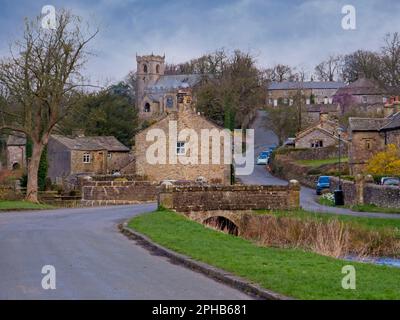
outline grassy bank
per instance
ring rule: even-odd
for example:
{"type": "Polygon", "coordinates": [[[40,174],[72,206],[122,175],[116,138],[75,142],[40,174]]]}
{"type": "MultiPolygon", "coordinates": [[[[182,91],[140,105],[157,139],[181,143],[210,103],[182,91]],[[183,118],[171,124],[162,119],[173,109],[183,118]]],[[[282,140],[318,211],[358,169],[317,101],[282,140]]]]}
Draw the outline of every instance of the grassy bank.
{"type": "Polygon", "coordinates": [[[29,210],[39,210],[52,209],[56,207],[44,204],[38,204],[25,201],[6,201],[0,200],[0,211],[8,211],[29,210]]]}
{"type": "Polygon", "coordinates": [[[307,219],[309,218],[323,221],[336,220],[342,221],[350,224],[364,228],[367,228],[371,230],[388,229],[388,228],[398,232],[400,237],[400,219],[373,218],[363,217],[359,217],[347,215],[342,215],[326,213],[318,213],[310,212],[302,210],[286,211],[277,211],[257,210],[256,213],[261,214],[270,214],[278,216],[283,216],[294,217],[300,219],[307,219]]]}
{"type": "Polygon", "coordinates": [[[306,299],[400,299],[400,269],[345,261],[295,249],[284,249],[261,247],[249,241],[209,229],[182,216],[168,211],[155,211],[157,212],[136,217],[130,221],[129,226],[146,235],[156,242],[175,251],[220,268],[257,283],[263,287],[295,298],[306,299]],[[354,265],[357,273],[357,290],[344,290],[340,284],[344,276],[341,271],[344,265],[354,265]]]}

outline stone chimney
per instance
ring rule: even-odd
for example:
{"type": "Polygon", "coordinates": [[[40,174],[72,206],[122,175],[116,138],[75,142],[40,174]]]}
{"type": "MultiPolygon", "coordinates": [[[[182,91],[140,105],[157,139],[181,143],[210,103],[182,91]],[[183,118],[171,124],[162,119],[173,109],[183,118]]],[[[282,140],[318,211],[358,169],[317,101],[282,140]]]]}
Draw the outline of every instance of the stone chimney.
{"type": "Polygon", "coordinates": [[[388,117],[398,112],[400,112],[400,97],[398,96],[390,97],[389,102],[385,104],[384,109],[384,113],[385,117],[388,117]]]}
{"type": "Polygon", "coordinates": [[[85,136],[85,134],[84,129],[74,129],[72,132],[72,136],[75,138],[80,138],[85,136]]]}

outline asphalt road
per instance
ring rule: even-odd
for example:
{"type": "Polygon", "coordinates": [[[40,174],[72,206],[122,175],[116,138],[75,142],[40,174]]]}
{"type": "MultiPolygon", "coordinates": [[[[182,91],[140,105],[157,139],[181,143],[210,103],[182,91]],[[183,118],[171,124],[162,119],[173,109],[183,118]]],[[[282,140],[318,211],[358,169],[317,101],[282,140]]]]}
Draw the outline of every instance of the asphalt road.
{"type": "Polygon", "coordinates": [[[118,232],[117,225],[129,218],[138,214],[155,210],[155,204],[142,204],[144,205],[95,208],[69,209],[35,212],[0,213],[0,299],[171,299],[250,299],[249,296],[197,273],[172,263],[163,257],[153,255],[118,232]],[[56,270],[56,290],[44,290],[41,285],[42,277],[41,270],[44,265],[53,265],[56,270]]]}
{"type": "MultiPolygon", "coordinates": [[[[312,189],[302,186],[301,189],[300,204],[303,209],[314,212],[338,214],[339,215],[348,215],[362,217],[386,218],[393,219],[400,219],[400,215],[380,213],[354,212],[348,209],[323,206],[316,202],[317,196],[314,189],[312,189]]],[[[273,131],[266,128],[265,124],[267,115],[265,111],[258,111],[257,115],[251,127],[251,128],[255,130],[255,157],[257,157],[260,152],[266,150],[271,146],[278,143],[278,139],[276,135],[273,131]]],[[[288,182],[273,176],[267,171],[265,165],[255,165],[254,172],[250,175],[242,176],[238,176],[243,183],[251,185],[253,184],[258,185],[286,185],[288,182]]]]}

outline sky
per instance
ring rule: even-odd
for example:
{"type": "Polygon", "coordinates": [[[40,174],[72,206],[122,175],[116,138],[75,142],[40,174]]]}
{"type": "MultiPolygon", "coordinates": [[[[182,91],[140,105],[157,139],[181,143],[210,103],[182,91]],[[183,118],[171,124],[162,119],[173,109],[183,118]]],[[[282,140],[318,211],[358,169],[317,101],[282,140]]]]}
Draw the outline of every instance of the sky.
{"type": "Polygon", "coordinates": [[[165,54],[167,63],[177,63],[184,62],[221,48],[231,51],[238,49],[251,53],[255,58],[259,67],[264,68],[280,63],[288,64],[311,72],[314,66],[331,54],[349,53],[358,49],[379,50],[383,44],[383,38],[386,33],[400,31],[400,1],[395,0],[204,0],[47,0],[0,0],[0,57],[8,56],[9,52],[9,44],[21,37],[25,17],[33,18],[40,15],[43,5],[52,5],[57,10],[65,8],[80,16],[94,28],[99,27],[100,32],[90,45],[90,50],[93,54],[86,65],[84,72],[92,83],[101,85],[122,80],[132,70],[136,70],[135,54],[165,54]],[[342,29],[342,20],[345,15],[341,12],[344,5],[353,5],[356,10],[356,30],[346,30],[342,29]]]}

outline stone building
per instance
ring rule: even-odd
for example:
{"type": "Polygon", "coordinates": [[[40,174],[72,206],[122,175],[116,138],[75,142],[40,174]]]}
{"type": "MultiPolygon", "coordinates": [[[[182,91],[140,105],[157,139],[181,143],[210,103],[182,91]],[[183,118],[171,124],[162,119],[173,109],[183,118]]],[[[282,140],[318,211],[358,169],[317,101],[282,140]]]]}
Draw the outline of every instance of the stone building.
{"type": "Polygon", "coordinates": [[[86,137],[82,136],[71,138],[64,136],[56,135],[52,135],[49,140],[47,152],[48,162],[48,176],[55,182],[59,182],[59,180],[73,175],[85,174],[110,174],[116,171],[120,171],[124,167],[128,165],[131,160],[130,149],[125,146],[114,137],[110,136],[86,137]]]}
{"type": "Polygon", "coordinates": [[[394,114],[398,112],[400,112],[400,97],[398,96],[394,96],[396,97],[390,97],[384,107],[384,115],[385,117],[389,117],[394,114]]]}
{"type": "Polygon", "coordinates": [[[216,163],[211,159],[214,151],[212,147],[213,143],[211,138],[207,139],[202,138],[202,130],[212,130],[219,135],[229,134],[225,130],[206,119],[189,108],[185,108],[168,114],[154,124],[137,134],[135,138],[135,150],[136,174],[146,176],[149,180],[158,182],[164,180],[184,180],[193,181],[201,177],[205,178],[209,183],[222,184],[230,184],[231,169],[229,164],[224,165],[224,152],[232,152],[232,146],[226,143],[232,143],[221,138],[216,145],[219,153],[216,163]],[[183,130],[192,132],[192,137],[198,136],[197,142],[186,136],[182,136],[183,130]],[[209,153],[204,162],[201,155],[204,150],[208,150],[209,153]],[[152,155],[162,160],[157,161],[149,160],[152,155]],[[155,152],[154,147],[155,142],[159,143],[159,149],[155,152]],[[164,138],[154,138],[153,134],[164,135],[164,138]],[[206,144],[208,140],[209,148],[206,144]]]}
{"type": "Polygon", "coordinates": [[[364,171],[367,161],[378,152],[383,151],[388,144],[394,144],[400,147],[400,112],[399,112],[387,118],[350,118],[349,121],[350,139],[349,158],[350,174],[355,175],[364,171]]]}
{"type": "Polygon", "coordinates": [[[337,103],[340,104],[342,113],[349,111],[353,107],[357,107],[358,110],[365,112],[383,113],[383,105],[387,102],[386,91],[380,87],[376,81],[363,77],[345,87],[340,88],[333,97],[333,103],[337,103]]]}
{"type": "MultiPolygon", "coordinates": [[[[326,119],[322,119],[319,123],[304,130],[296,135],[295,144],[295,148],[309,148],[316,149],[334,146],[339,144],[339,140],[338,133],[339,125],[335,122],[326,119]]],[[[342,143],[347,143],[347,136],[344,132],[341,137],[342,143]]]]}
{"type": "Polygon", "coordinates": [[[305,122],[310,124],[311,125],[319,123],[322,119],[329,119],[336,118],[339,116],[340,112],[340,108],[339,104],[315,104],[311,105],[307,105],[302,115],[305,122]]]}
{"type": "Polygon", "coordinates": [[[7,170],[16,170],[22,168],[26,168],[27,163],[26,160],[26,138],[23,134],[15,132],[9,136],[6,143],[6,154],[7,170]]]}
{"type": "Polygon", "coordinates": [[[268,106],[289,105],[293,104],[293,97],[297,95],[299,91],[307,105],[310,104],[332,104],[333,97],[337,90],[345,86],[345,83],[341,82],[318,82],[314,81],[306,82],[291,82],[287,81],[285,82],[272,82],[267,89],[267,99],[266,103],[268,106]]]}
{"type": "Polygon", "coordinates": [[[136,57],[137,63],[137,105],[139,113],[139,117],[144,120],[156,120],[160,118],[164,115],[178,110],[178,108],[183,107],[192,103],[193,95],[192,91],[194,86],[201,80],[201,75],[192,74],[186,75],[165,75],[165,56],[159,56],[153,55],[139,56],[136,57]]]}

